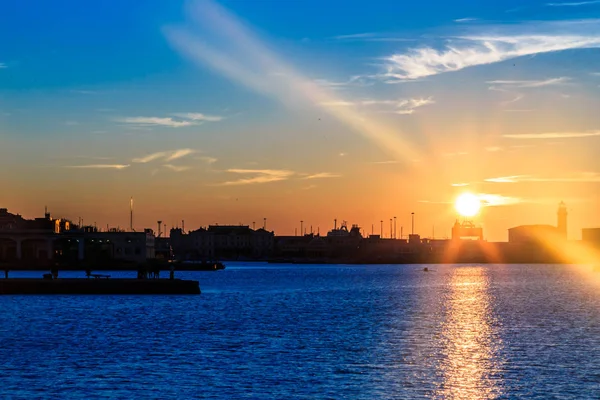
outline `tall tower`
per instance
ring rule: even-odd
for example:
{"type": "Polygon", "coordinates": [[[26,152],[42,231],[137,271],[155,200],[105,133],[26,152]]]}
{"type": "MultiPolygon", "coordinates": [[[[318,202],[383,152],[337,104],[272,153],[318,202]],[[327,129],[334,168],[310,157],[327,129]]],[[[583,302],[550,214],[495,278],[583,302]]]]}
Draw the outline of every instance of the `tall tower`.
{"type": "Polygon", "coordinates": [[[567,236],[567,208],[564,202],[562,201],[561,201],[558,208],[557,215],[558,216],[557,221],[557,226],[558,230],[563,237],[566,238],[567,236]]]}

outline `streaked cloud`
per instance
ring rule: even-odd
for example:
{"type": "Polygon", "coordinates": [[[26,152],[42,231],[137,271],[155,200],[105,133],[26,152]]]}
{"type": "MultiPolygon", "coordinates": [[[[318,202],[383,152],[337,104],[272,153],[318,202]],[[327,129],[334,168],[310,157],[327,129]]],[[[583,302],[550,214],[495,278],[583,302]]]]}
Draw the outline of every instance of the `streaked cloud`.
{"type": "Polygon", "coordinates": [[[70,90],[70,93],[77,94],[82,94],[91,95],[99,93],[97,91],[87,90],[70,90]]]}
{"type": "Polygon", "coordinates": [[[475,21],[478,19],[476,18],[459,18],[459,19],[452,20],[457,23],[463,23],[475,21]]]}
{"type": "Polygon", "coordinates": [[[523,99],[524,97],[524,95],[522,94],[517,94],[513,99],[502,102],[501,104],[506,106],[507,105],[515,103],[523,99]]]}
{"type": "Polygon", "coordinates": [[[236,174],[251,175],[250,177],[224,182],[220,184],[224,186],[239,185],[259,184],[280,181],[288,179],[295,174],[293,171],[285,170],[279,170],[265,169],[261,170],[257,169],[229,169],[225,172],[236,174]]]}
{"type": "Polygon", "coordinates": [[[375,36],[375,34],[374,33],[370,33],[366,32],[368,33],[359,33],[353,34],[339,35],[331,37],[333,39],[339,40],[358,39],[371,38],[375,36]]]}
{"type": "Polygon", "coordinates": [[[498,183],[512,183],[519,182],[519,180],[527,176],[514,175],[516,176],[509,176],[501,177],[489,178],[484,180],[485,182],[498,183]]]}
{"type": "Polygon", "coordinates": [[[600,182],[600,173],[596,172],[580,172],[578,173],[573,173],[552,177],[525,175],[520,175],[485,179],[485,182],[500,183],[511,183],[534,182],[579,183],[595,183],[600,182]]]}
{"type": "Polygon", "coordinates": [[[139,158],[134,158],[131,162],[138,163],[146,163],[159,159],[163,158],[168,156],[169,152],[158,152],[150,154],[139,158]]]}
{"type": "Polygon", "coordinates": [[[185,149],[181,149],[173,151],[170,155],[166,157],[166,161],[169,162],[189,155],[192,154],[196,153],[198,151],[191,149],[187,148],[185,149]]]}
{"type": "Polygon", "coordinates": [[[190,169],[192,167],[186,166],[178,166],[170,164],[165,164],[162,166],[176,172],[182,172],[190,169]]]}
{"type": "Polygon", "coordinates": [[[551,78],[543,80],[498,80],[488,81],[487,83],[492,85],[489,90],[496,90],[508,88],[534,88],[548,86],[561,85],[571,81],[571,77],[559,77],[555,78],[551,78]]]}
{"type": "Polygon", "coordinates": [[[555,139],[574,138],[593,137],[600,136],[600,131],[592,131],[590,132],[552,132],[548,133],[528,134],[506,134],[501,136],[506,138],[517,139],[555,139]]]}
{"type": "Polygon", "coordinates": [[[371,163],[374,164],[385,165],[392,164],[399,164],[399,161],[395,160],[386,160],[384,161],[375,161],[371,163]]]}
{"type": "Polygon", "coordinates": [[[169,151],[163,151],[152,153],[142,157],[132,159],[132,163],[146,163],[157,160],[162,159],[167,162],[182,158],[187,156],[199,152],[196,150],[190,149],[184,148],[186,149],[181,149],[169,151]]]}
{"type": "Polygon", "coordinates": [[[208,164],[212,164],[218,161],[218,159],[213,157],[206,156],[202,156],[200,157],[196,157],[196,159],[204,162],[208,164]]]}
{"type": "Polygon", "coordinates": [[[485,147],[485,150],[489,152],[498,152],[504,150],[500,147],[496,146],[487,146],[489,147],[485,147]]]}
{"type": "Polygon", "coordinates": [[[365,99],[357,101],[350,101],[340,100],[322,103],[319,105],[330,107],[364,107],[381,106],[385,107],[379,111],[401,114],[413,114],[417,108],[436,103],[430,96],[429,98],[414,98],[408,99],[386,100],[365,99]]]}
{"type": "Polygon", "coordinates": [[[321,172],[323,173],[318,173],[306,176],[302,179],[317,179],[330,178],[334,178],[341,177],[341,175],[340,174],[325,172],[321,172]]]}
{"type": "Polygon", "coordinates": [[[491,207],[498,206],[504,206],[517,204],[522,202],[522,199],[515,197],[506,196],[497,194],[489,194],[481,193],[476,196],[478,196],[483,206],[491,207]]]}
{"type": "Polygon", "coordinates": [[[547,6],[556,7],[574,7],[588,5],[596,4],[600,4],[600,0],[592,0],[590,1],[573,2],[551,3],[546,3],[547,6]]]}
{"type": "Polygon", "coordinates": [[[451,185],[451,186],[456,187],[465,187],[471,185],[468,183],[454,183],[452,184],[451,185]]]}
{"type": "Polygon", "coordinates": [[[0,63],[0,69],[8,68],[6,67],[8,66],[4,63],[0,63]]]}
{"type": "Polygon", "coordinates": [[[600,47],[600,29],[598,20],[587,20],[525,23],[527,24],[483,27],[479,28],[481,33],[453,37],[439,48],[425,46],[410,49],[403,53],[394,54],[385,58],[383,78],[389,82],[399,82],[417,79],[471,67],[501,62],[519,57],[573,49],[594,48],[600,47]]]}
{"type": "Polygon", "coordinates": [[[330,107],[341,107],[354,106],[357,104],[354,102],[339,100],[335,100],[337,101],[332,101],[320,103],[320,105],[330,107]]]}
{"type": "Polygon", "coordinates": [[[113,157],[95,156],[77,155],[73,157],[76,158],[93,160],[109,160],[113,159],[113,157]]]}
{"type": "Polygon", "coordinates": [[[200,113],[174,113],[173,116],[194,121],[217,122],[222,121],[224,118],[221,116],[208,115],[200,113]]]}
{"type": "Polygon", "coordinates": [[[320,104],[346,100],[337,98],[333,91],[304,76],[275,53],[270,45],[257,37],[257,35],[224,8],[212,0],[190,2],[188,7],[189,25],[172,26],[163,29],[167,39],[174,48],[203,68],[207,67],[228,78],[261,94],[274,98],[289,107],[295,109],[316,105],[353,131],[365,136],[382,149],[401,159],[410,159],[415,158],[417,150],[410,137],[401,133],[397,126],[389,125],[377,118],[367,118],[352,107],[327,107],[320,104]]]}
{"type": "Polygon", "coordinates": [[[132,124],[145,127],[150,126],[160,126],[176,128],[185,127],[195,125],[194,121],[177,121],[172,118],[168,117],[128,117],[124,118],[116,119],[116,121],[121,123],[132,124]]]}
{"type": "Polygon", "coordinates": [[[410,41],[414,41],[412,39],[401,37],[394,36],[389,34],[381,33],[362,33],[343,35],[334,36],[329,39],[352,42],[354,41],[377,42],[393,42],[410,41]]]}
{"type": "Polygon", "coordinates": [[[84,169],[116,169],[118,170],[127,168],[131,165],[127,164],[92,164],[88,165],[83,165],[65,166],[65,168],[84,169]]]}

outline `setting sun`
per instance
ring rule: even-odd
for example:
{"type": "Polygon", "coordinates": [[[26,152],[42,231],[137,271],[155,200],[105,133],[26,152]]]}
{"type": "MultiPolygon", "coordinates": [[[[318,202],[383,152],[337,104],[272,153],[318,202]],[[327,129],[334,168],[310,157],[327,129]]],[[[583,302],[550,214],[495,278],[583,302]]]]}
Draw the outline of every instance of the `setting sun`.
{"type": "Polygon", "coordinates": [[[481,207],[481,202],[478,196],[471,193],[462,193],[456,200],[455,204],[455,208],[460,215],[464,217],[472,217],[476,215],[479,211],[481,207]]]}

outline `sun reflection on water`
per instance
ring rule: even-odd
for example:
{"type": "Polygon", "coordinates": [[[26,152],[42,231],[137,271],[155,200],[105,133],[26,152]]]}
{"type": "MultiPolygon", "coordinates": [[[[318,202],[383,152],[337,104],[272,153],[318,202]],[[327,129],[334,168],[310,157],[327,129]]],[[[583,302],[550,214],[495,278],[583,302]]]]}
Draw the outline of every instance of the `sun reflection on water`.
{"type": "Polygon", "coordinates": [[[498,331],[499,325],[492,310],[493,296],[490,292],[490,280],[484,267],[462,267],[455,269],[449,283],[448,296],[445,300],[447,309],[441,332],[442,359],[439,366],[442,377],[442,383],[436,393],[440,398],[473,399],[494,398],[501,395],[501,362],[497,356],[502,344],[498,331]]]}

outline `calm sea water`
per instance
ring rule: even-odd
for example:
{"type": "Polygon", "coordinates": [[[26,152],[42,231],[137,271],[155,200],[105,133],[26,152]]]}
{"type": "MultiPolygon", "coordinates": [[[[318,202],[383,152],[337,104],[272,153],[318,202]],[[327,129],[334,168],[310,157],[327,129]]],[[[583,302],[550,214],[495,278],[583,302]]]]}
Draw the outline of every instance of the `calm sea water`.
{"type": "Polygon", "coordinates": [[[305,266],[254,264],[230,264],[225,271],[184,273],[179,276],[199,279],[203,293],[199,296],[0,296],[0,398],[14,399],[99,398],[149,398],[172,399],[205,398],[328,398],[333,399],[444,398],[476,399],[489,398],[600,398],[600,274],[589,267],[512,265],[482,266],[429,266],[430,272],[423,272],[423,266],[305,266]]]}

